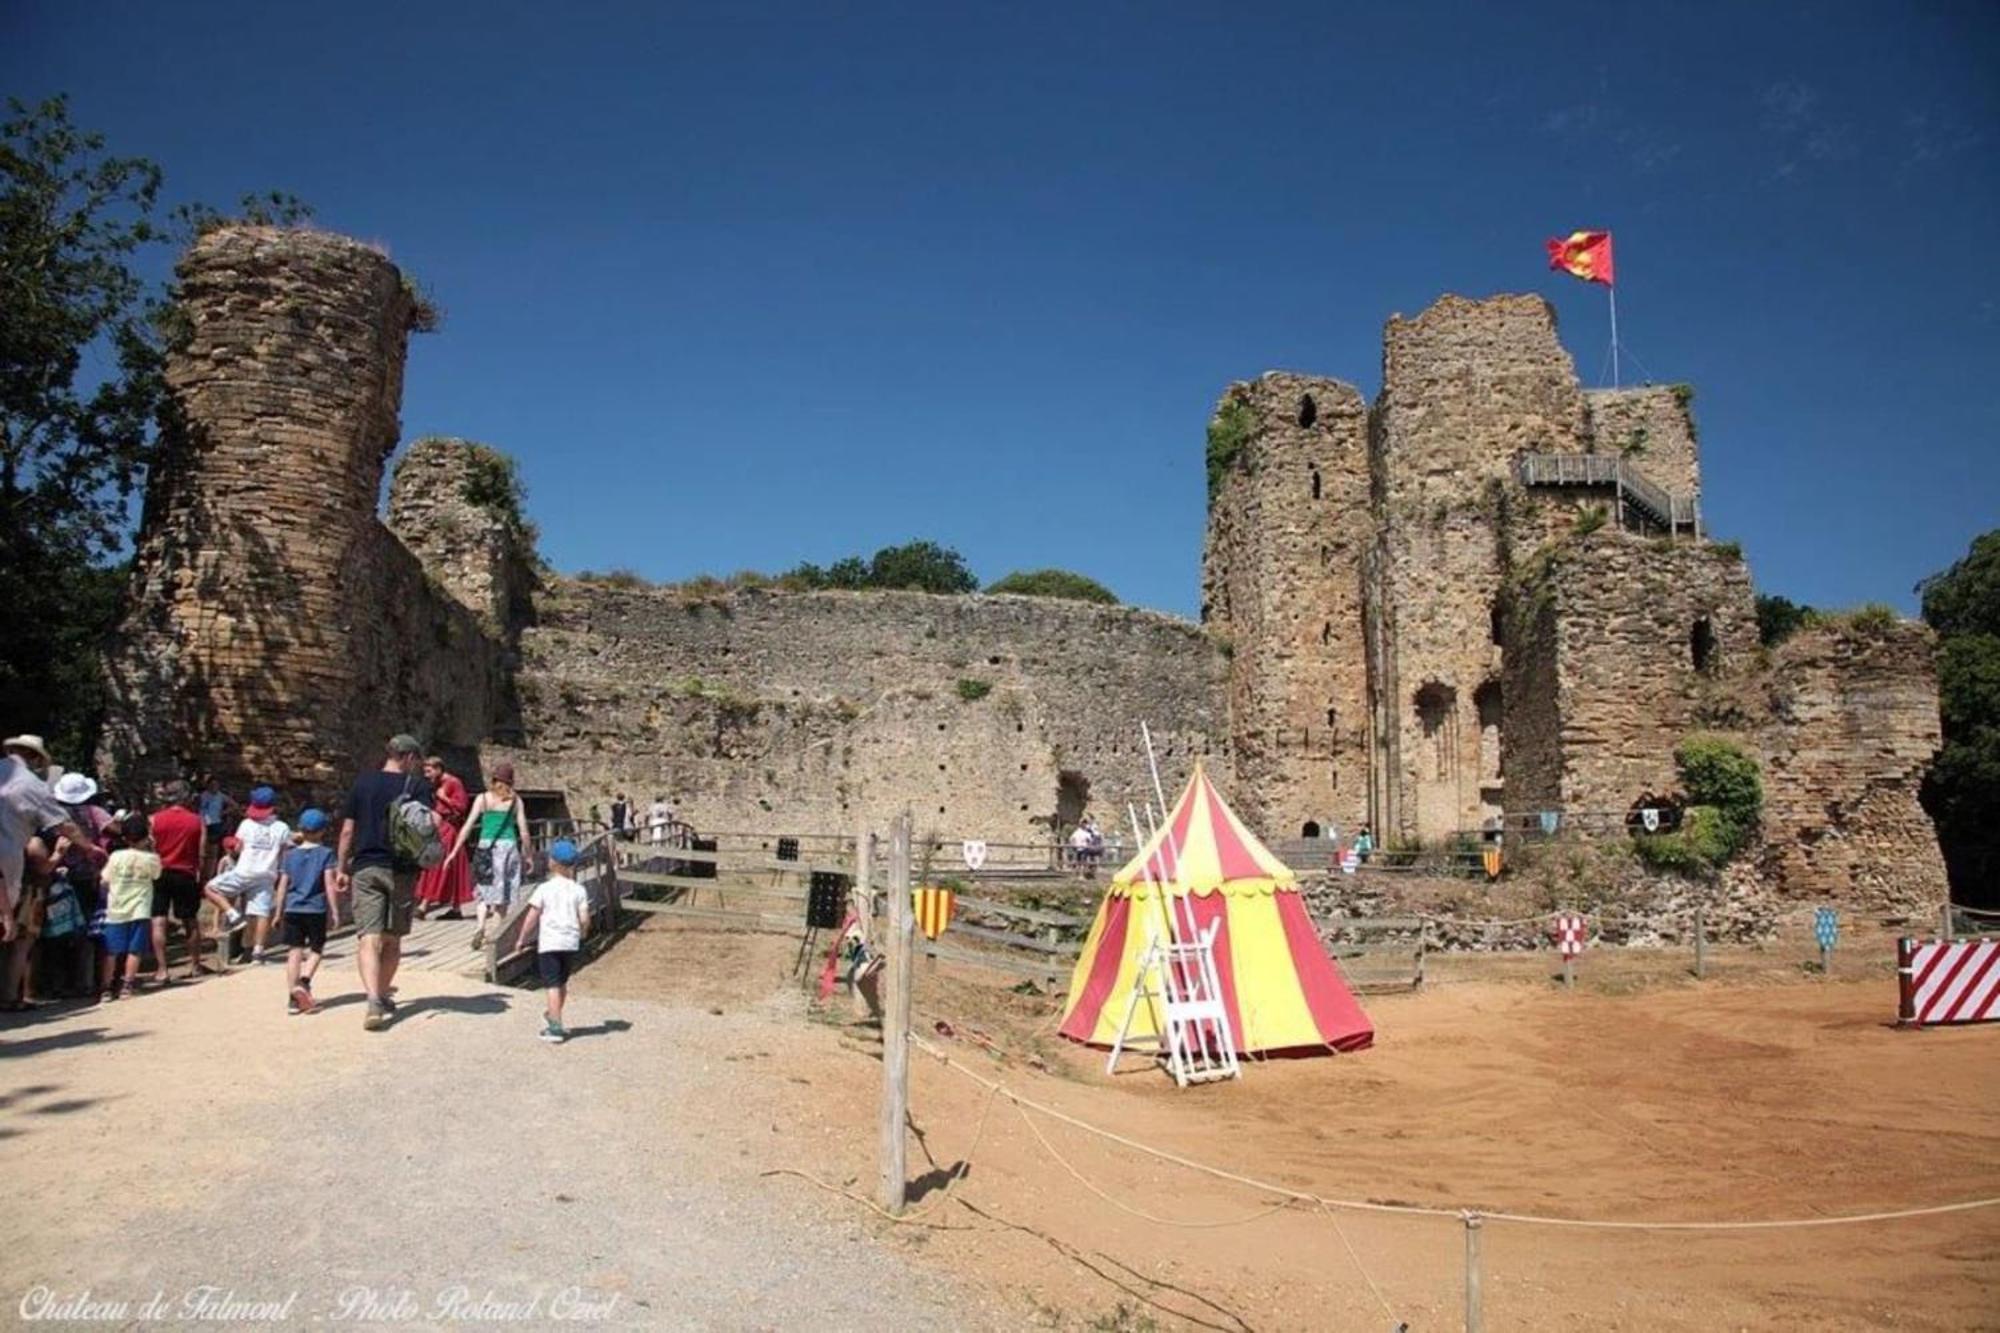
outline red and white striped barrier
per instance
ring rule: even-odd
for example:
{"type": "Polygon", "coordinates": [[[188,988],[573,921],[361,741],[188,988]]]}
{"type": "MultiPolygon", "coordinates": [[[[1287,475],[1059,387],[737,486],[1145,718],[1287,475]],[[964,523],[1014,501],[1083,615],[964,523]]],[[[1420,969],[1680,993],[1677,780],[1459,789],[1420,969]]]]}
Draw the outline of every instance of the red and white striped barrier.
{"type": "Polygon", "coordinates": [[[1905,938],[1898,940],[1899,1022],[1919,1026],[2000,1019],[2000,939],[1920,940],[1905,938]]]}

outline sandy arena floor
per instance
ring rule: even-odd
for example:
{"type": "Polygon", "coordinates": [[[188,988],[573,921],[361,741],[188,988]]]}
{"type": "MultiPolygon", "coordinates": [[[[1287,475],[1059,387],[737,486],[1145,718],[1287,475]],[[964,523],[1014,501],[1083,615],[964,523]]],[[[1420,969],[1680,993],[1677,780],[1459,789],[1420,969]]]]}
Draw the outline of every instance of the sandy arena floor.
{"type": "MultiPolygon", "coordinates": [[[[4,1323],[34,1289],[140,1299],[215,1282],[246,1299],[300,1292],[295,1321],[338,1315],[350,1291],[413,1292],[419,1316],[346,1320],[359,1327],[424,1325],[456,1282],[507,1303],[577,1288],[619,1326],[740,1328],[985,1327],[1308,1329],[1458,1328],[1464,1232],[1455,1220],[1319,1213],[1156,1161],[1042,1119],[1043,1146],[1018,1112],[949,1068],[919,1056],[912,1078],[920,1209],[970,1149],[971,1172],[919,1225],[896,1226],[786,1170],[872,1194],[879,1041],[845,1015],[811,1017],[790,971],[795,941],[687,931],[650,921],[579,976],[572,1022],[588,1035],[559,1049],[532,1040],[539,997],[433,973],[411,975],[396,1028],[364,1035],[357,1003],[290,1020],[268,969],[0,1028],[0,1175],[11,1187],[0,1221],[4,1323]]],[[[1179,1092],[1141,1065],[1106,1081],[1099,1058],[1054,1038],[1052,1002],[991,987],[978,974],[919,970],[920,1030],[948,1020],[954,1059],[1082,1118],[1205,1162],[1326,1196],[1606,1218],[1811,1217],[2000,1194],[2000,1027],[1902,1034],[1889,1027],[1893,986],[1878,969],[1824,983],[1787,964],[1696,987],[1628,956],[1611,985],[1564,996],[1519,965],[1496,965],[1492,982],[1463,966],[1425,995],[1369,999],[1379,1045],[1359,1056],[1256,1064],[1240,1084],[1179,1092]]],[[[1489,1329],[2000,1328],[2000,1213],[1988,1211],[1849,1228],[1683,1234],[1488,1226],[1482,1235],[1489,1329]]],[[[336,969],[320,987],[331,998],[353,984],[336,969]]]]}
{"type": "MultiPolygon", "coordinates": [[[[1446,983],[1417,996],[1369,998],[1379,1044],[1359,1056],[1258,1063],[1239,1085],[1180,1091],[1136,1062],[1114,1081],[1102,1077],[1102,1058],[1052,1037],[1052,1003],[997,991],[965,974],[919,970],[920,1032],[944,1017],[959,1036],[939,1043],[977,1071],[1086,1120],[1205,1162],[1324,1196],[1612,1219],[1732,1220],[1824,1216],[2000,1195],[2000,1027],[1904,1032],[1893,1029],[1893,976],[1850,954],[1858,980],[1810,980],[1792,959],[1760,960],[1723,957],[1722,973],[1751,979],[1697,984],[1676,977],[1683,960],[1628,954],[1601,969],[1605,990],[1561,994],[1526,960],[1497,961],[1494,971],[1528,980],[1446,983]]],[[[869,1223],[890,1244],[1024,1300],[1046,1324],[1362,1329],[1459,1327],[1464,1230],[1453,1220],[1320,1213],[1300,1205],[1265,1216],[1270,1197],[1133,1154],[1069,1127],[1039,1120],[1041,1132],[1084,1181],[1054,1161],[1014,1109],[997,1102],[953,1200],[925,1218],[952,1231],[869,1223]]],[[[1481,1239],[1488,1328],[2000,1328],[2000,1209],[1867,1226],[1764,1232],[1599,1232],[1488,1223],[1481,1239]]],[[[879,1069],[871,1036],[830,1026],[804,1033],[782,1027],[741,1058],[769,1068],[770,1119],[783,1131],[764,1155],[870,1194],[879,1069]]],[[[653,930],[626,942],[588,979],[597,993],[673,993],[722,1007],[764,1002],[792,962],[784,940],[653,930]]],[[[918,1170],[954,1167],[971,1146],[987,1094],[961,1075],[919,1055],[913,1067],[913,1119],[924,1141],[918,1170]]],[[[776,1187],[820,1194],[792,1177],[776,1187]]],[[[1455,979],[1479,969],[1454,960],[1455,979]]]]}

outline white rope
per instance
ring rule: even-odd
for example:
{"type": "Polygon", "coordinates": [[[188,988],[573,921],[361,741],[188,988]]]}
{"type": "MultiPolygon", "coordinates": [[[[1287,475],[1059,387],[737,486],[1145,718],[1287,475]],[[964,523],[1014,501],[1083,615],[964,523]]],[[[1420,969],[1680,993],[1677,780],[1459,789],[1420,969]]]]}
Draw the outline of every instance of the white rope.
{"type": "MultiPolygon", "coordinates": [[[[1970,1211],[2000,1206],[2000,1196],[1936,1205],[1814,1218],[1735,1221],[1630,1221],[1566,1218],[1535,1214],[1460,1209],[1327,1198],[1217,1167],[1144,1144],[1024,1096],[959,1064],[945,1053],[912,1032],[910,1040],[929,1055],[970,1080],[1016,1104],[1141,1153],[1217,1178],[1249,1186],[1277,1196],[1330,1209],[1463,1219],[1468,1217],[1533,1225],[1609,1230],[1696,1231],[1766,1230],[1859,1224],[1970,1211]]],[[[1071,1175],[1082,1177],[1070,1166],[1071,1175]]]]}

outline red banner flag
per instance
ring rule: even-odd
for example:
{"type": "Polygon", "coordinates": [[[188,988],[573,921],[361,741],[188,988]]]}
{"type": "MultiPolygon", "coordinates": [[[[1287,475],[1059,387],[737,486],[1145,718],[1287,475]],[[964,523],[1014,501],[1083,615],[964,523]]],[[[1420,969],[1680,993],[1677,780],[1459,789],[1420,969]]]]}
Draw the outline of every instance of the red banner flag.
{"type": "Polygon", "coordinates": [[[1612,234],[1607,231],[1576,231],[1566,238],[1550,239],[1546,243],[1551,269],[1565,271],[1582,280],[1610,286],[1614,284],[1614,272],[1612,234]]]}

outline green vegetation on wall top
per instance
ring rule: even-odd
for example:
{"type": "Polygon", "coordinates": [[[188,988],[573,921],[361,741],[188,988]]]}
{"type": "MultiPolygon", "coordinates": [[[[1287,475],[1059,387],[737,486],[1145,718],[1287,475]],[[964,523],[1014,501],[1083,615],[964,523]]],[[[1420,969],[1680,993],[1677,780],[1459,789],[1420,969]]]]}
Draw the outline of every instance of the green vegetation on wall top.
{"type": "Polygon", "coordinates": [[[1206,454],[1208,503],[1212,507],[1229,470],[1236,465],[1255,429],[1256,421],[1254,412],[1245,400],[1232,397],[1219,408],[1208,425],[1206,454]]]}
{"type": "Polygon", "coordinates": [[[1084,575],[1066,570],[1050,568],[1030,571],[1015,571],[987,586],[987,593],[1048,597],[1114,605],[1118,603],[1116,595],[1101,583],[1084,575]]]}

